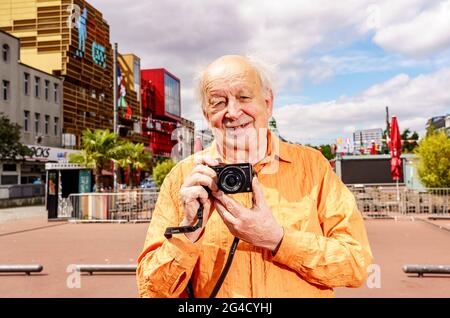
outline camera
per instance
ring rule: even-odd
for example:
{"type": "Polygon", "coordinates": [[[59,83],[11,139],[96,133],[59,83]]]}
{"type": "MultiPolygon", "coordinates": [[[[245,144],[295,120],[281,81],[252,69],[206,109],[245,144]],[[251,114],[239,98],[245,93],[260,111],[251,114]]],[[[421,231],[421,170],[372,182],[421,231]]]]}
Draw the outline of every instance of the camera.
{"type": "Polygon", "coordinates": [[[237,164],[226,164],[214,166],[209,167],[216,171],[217,177],[217,185],[219,189],[225,193],[230,194],[246,192],[252,192],[252,184],[253,170],[251,164],[247,163],[241,163],[237,164]]]}

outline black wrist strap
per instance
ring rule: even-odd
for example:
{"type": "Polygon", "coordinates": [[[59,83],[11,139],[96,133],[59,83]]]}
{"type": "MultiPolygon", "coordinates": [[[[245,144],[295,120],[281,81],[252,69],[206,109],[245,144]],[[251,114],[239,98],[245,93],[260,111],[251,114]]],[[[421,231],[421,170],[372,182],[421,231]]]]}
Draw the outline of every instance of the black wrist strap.
{"type": "Polygon", "coordinates": [[[202,227],[203,223],[203,206],[200,202],[200,206],[197,212],[197,216],[198,220],[197,224],[193,226],[192,226],[170,227],[166,228],[164,235],[167,239],[171,238],[173,234],[186,233],[193,232],[202,227]]]}

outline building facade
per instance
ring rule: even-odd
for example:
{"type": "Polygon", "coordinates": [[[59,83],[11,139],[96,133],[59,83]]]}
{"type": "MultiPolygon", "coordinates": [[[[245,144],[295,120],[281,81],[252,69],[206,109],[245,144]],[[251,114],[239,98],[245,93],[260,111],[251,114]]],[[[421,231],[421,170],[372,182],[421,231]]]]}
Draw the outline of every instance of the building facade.
{"type": "Polygon", "coordinates": [[[186,119],[181,116],[180,80],[174,75],[165,69],[161,68],[159,69],[149,69],[141,70],[141,94],[143,125],[142,127],[144,135],[149,136],[149,144],[154,158],[159,157],[170,157],[177,161],[182,159],[194,153],[194,144],[195,126],[194,122],[186,119]]]}
{"type": "Polygon", "coordinates": [[[446,131],[447,135],[450,136],[450,113],[446,115],[440,116],[436,116],[429,119],[426,124],[426,130],[430,129],[431,125],[436,131],[446,131]]]}
{"type": "Polygon", "coordinates": [[[147,69],[141,70],[142,94],[142,111],[145,122],[143,126],[144,134],[149,137],[150,147],[154,157],[171,157],[174,146],[178,143],[177,136],[173,136],[173,132],[180,126],[182,121],[181,114],[180,91],[180,80],[162,67],[161,69],[147,69]]]}
{"type": "Polygon", "coordinates": [[[81,143],[81,133],[86,128],[95,129],[100,128],[113,130],[113,71],[112,67],[113,61],[112,49],[109,38],[109,25],[103,18],[101,13],[84,0],[50,0],[46,1],[34,0],[1,0],[0,5],[0,29],[5,31],[21,39],[21,58],[23,63],[51,74],[63,77],[63,108],[62,125],[64,134],[62,140],[65,147],[79,147],[81,143]]]}
{"type": "Polygon", "coordinates": [[[374,142],[378,149],[381,149],[382,145],[383,134],[383,130],[380,128],[376,128],[374,129],[356,130],[353,134],[353,139],[354,147],[357,148],[361,146],[364,148],[370,148],[374,142]]]}
{"type": "MultiPolygon", "coordinates": [[[[45,177],[45,161],[58,161],[58,154],[61,150],[62,112],[62,92],[63,82],[61,78],[55,76],[21,63],[20,48],[20,39],[0,30],[0,45],[2,52],[0,63],[0,79],[2,86],[0,102],[0,112],[4,113],[11,121],[21,126],[21,143],[28,146],[33,152],[32,157],[20,162],[2,162],[0,168],[1,179],[0,184],[4,185],[11,184],[28,184],[45,177]]],[[[60,153],[59,158],[63,159],[64,155],[60,153]]]]}
{"type": "Polygon", "coordinates": [[[142,126],[145,122],[145,118],[142,116],[141,97],[140,58],[133,54],[118,54],[118,72],[118,81],[121,79],[123,83],[118,83],[118,94],[125,94],[123,99],[119,98],[118,107],[118,120],[119,132],[121,136],[126,138],[135,143],[142,143],[147,146],[149,146],[149,138],[144,135],[142,126]],[[124,88],[124,92],[121,92],[121,86],[123,84],[124,88]]]}

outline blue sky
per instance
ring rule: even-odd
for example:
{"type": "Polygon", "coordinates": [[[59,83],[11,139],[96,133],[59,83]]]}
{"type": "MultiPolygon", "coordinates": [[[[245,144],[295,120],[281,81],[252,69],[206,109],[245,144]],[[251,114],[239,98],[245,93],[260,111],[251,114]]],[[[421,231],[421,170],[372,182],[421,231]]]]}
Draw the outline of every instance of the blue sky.
{"type": "Polygon", "coordinates": [[[270,64],[277,65],[275,80],[275,116],[281,133],[292,141],[317,144],[351,136],[353,129],[384,127],[385,117],[385,106],[389,105],[391,113],[397,115],[401,130],[407,128],[423,133],[428,117],[450,113],[450,8],[450,0],[365,0],[338,2],[329,0],[276,2],[268,0],[254,1],[249,0],[235,1],[221,0],[211,1],[193,0],[188,2],[180,0],[155,1],[139,0],[128,2],[121,0],[89,0],[91,4],[101,11],[110,25],[111,41],[119,43],[119,50],[124,53],[132,52],[141,58],[141,68],[166,68],[181,79],[182,116],[194,121],[199,129],[207,127],[193,91],[195,73],[223,54],[250,54],[258,56],[270,64]]]}
{"type": "Polygon", "coordinates": [[[351,96],[356,95],[373,85],[383,82],[399,74],[404,73],[411,77],[415,77],[423,73],[428,73],[438,69],[431,60],[425,59],[410,60],[414,65],[403,65],[408,59],[408,57],[398,53],[387,52],[373,42],[370,36],[354,42],[348,45],[329,50],[323,48],[319,50],[312,50],[305,58],[313,63],[324,56],[331,57],[337,60],[354,57],[360,65],[353,65],[359,69],[350,70],[348,65],[337,70],[331,75],[325,79],[318,81],[311,78],[305,78],[301,83],[297,83],[296,87],[288,86],[280,92],[276,106],[280,106],[301,101],[307,103],[315,103],[327,100],[335,100],[342,96],[351,96]]]}

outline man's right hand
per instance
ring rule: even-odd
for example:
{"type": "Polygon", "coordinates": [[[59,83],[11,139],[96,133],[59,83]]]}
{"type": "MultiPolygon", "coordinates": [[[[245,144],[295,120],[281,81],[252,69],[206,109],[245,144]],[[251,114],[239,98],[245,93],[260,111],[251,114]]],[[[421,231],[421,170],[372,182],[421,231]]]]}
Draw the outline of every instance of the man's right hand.
{"type": "MultiPolygon", "coordinates": [[[[208,166],[214,166],[219,164],[218,161],[211,158],[202,156],[196,160],[196,165],[192,171],[191,174],[186,177],[180,190],[180,194],[184,212],[184,218],[179,226],[194,226],[197,222],[197,212],[200,206],[200,201],[204,208],[203,213],[203,226],[207,225],[206,224],[212,209],[212,201],[208,193],[204,187],[210,188],[212,192],[218,191],[217,184],[217,176],[214,170],[208,166]]],[[[194,242],[198,240],[204,228],[200,228],[194,232],[189,233],[185,233],[185,235],[190,241],[194,242]]]]}

